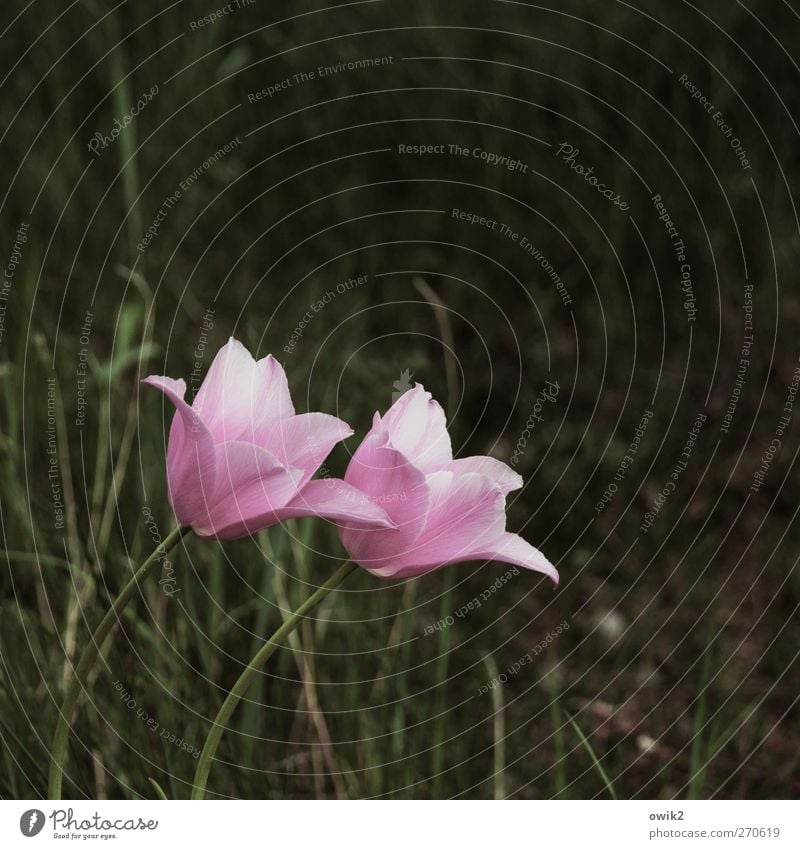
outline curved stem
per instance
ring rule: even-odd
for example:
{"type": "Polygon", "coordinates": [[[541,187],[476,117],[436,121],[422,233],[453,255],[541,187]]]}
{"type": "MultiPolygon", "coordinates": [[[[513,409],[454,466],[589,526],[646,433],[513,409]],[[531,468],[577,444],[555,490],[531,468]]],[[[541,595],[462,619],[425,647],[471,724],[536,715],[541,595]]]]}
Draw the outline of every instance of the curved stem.
{"type": "Polygon", "coordinates": [[[346,562],[296,610],[257,652],[241,674],[223,703],[214,721],[198,760],[191,796],[192,799],[203,799],[210,769],[220,740],[234,711],[259,669],[266,663],[282,642],[300,623],[303,617],[307,614],[333,590],[356,568],[356,563],[346,562]]]}
{"type": "Polygon", "coordinates": [[[119,595],[96,629],[84,651],[67,684],[52,745],[48,785],[48,799],[59,800],[62,792],[63,772],[72,717],[82,690],[82,684],[93,665],[107,637],[114,626],[120,620],[120,615],[135,594],[141,581],[160,563],[163,556],[174,547],[181,538],[190,532],[191,528],[179,526],[172,531],[136,571],[119,595]]]}

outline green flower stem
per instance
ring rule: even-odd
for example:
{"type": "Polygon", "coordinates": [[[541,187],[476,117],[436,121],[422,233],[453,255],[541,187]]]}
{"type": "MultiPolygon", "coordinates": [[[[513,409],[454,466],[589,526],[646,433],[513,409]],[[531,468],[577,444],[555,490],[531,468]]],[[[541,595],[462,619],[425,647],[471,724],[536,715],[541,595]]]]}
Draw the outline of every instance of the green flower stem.
{"type": "Polygon", "coordinates": [[[67,684],[52,745],[48,785],[48,799],[59,800],[62,792],[63,772],[72,717],[83,688],[83,683],[96,660],[103,644],[116,623],[120,620],[120,615],[136,593],[140,584],[161,561],[164,555],[174,547],[192,528],[179,526],[170,533],[132,576],[98,626],[85,649],[67,684]]]}
{"type": "Polygon", "coordinates": [[[295,630],[306,615],[347,577],[356,567],[356,563],[346,562],[293,613],[257,652],[241,674],[223,703],[214,721],[198,760],[191,796],[192,799],[203,799],[212,761],[223,733],[233,713],[258,671],[269,659],[287,636],[295,630]]]}

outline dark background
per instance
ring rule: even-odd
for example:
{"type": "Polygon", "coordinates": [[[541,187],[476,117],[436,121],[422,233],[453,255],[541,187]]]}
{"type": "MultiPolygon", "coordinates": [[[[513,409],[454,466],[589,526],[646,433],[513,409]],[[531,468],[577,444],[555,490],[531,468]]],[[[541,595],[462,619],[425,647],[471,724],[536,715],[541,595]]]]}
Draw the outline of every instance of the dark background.
{"type": "MultiPolygon", "coordinates": [[[[329,461],[337,473],[407,371],[447,405],[446,346],[422,279],[443,303],[458,370],[450,425],[457,456],[488,452],[509,462],[546,380],[560,385],[517,457],[526,486],[509,501],[509,526],[543,550],[561,571],[557,592],[534,573],[519,573],[470,614],[427,636],[424,630],[485,591],[508,567],[465,563],[410,582],[384,582],[359,571],[275,657],[226,734],[209,782],[212,793],[237,797],[658,797],[792,797],[800,791],[798,729],[797,417],[793,410],[759,488],[752,485],[778,429],[800,355],[798,291],[798,13],[789,3],[655,3],[370,2],[328,7],[257,1],[200,28],[191,24],[217,10],[207,3],[11,2],[2,27],[2,259],[12,265],[0,340],[0,484],[2,563],[0,622],[0,795],[31,798],[45,794],[48,750],[67,669],[135,563],[154,548],[142,509],[149,508],[163,536],[173,525],[164,478],[164,445],[171,409],[137,381],[151,372],[190,379],[201,337],[208,336],[202,368],[232,333],[260,356],[272,351],[286,367],[296,406],[339,414],[358,431],[329,461]],[[516,173],[471,156],[400,154],[397,145],[453,144],[512,157],[528,167],[516,173]],[[680,234],[691,269],[690,312],[671,238],[651,198],[657,193],[680,234]],[[211,156],[237,137],[241,142],[204,169],[167,212],[146,248],[137,248],[168,197],[211,156]],[[543,262],[500,233],[452,218],[454,207],[506,224],[540,250],[543,262]],[[675,470],[699,415],[707,415],[671,493],[645,533],[642,521],[675,470]],[[557,154],[563,143],[630,207],[614,206],[557,154]],[[107,136],[153,85],[159,92],[97,156],[87,147],[96,132],[107,136]],[[501,688],[478,692],[564,623],[570,624],[501,688]],[[393,61],[296,83],[297,73],[378,56],[393,61]],[[648,409],[652,417],[621,481],[614,478],[648,409]],[[292,332],[327,290],[335,294],[291,346],[292,332]],[[53,503],[53,456],[64,509],[63,529],[53,503]],[[253,103],[248,96],[288,78],[292,85],[253,103]],[[366,273],[366,283],[341,294],[336,284],[366,273]],[[714,105],[709,111],[681,81],[682,74],[714,105]],[[745,168],[719,120],[747,152],[745,168]],[[612,481],[619,486],[602,511],[595,508],[612,481]]],[[[331,525],[307,520],[224,545],[188,537],[173,558],[179,592],[170,599],[152,579],[108,645],[76,718],[64,793],[73,797],[155,797],[152,777],[171,798],[186,798],[196,760],[153,726],[199,750],[224,695],[261,642],[333,569],[344,553],[331,525]],[[126,707],[116,682],[137,702],[126,707]]]]}

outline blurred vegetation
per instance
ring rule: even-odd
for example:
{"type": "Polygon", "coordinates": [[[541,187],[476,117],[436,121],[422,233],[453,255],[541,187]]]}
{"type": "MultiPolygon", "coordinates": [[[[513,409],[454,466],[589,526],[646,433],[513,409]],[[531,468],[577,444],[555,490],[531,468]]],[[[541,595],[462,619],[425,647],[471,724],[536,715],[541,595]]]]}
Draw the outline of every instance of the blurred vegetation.
{"type": "MultiPolygon", "coordinates": [[[[0,511],[4,568],[0,582],[0,796],[43,796],[50,741],[68,665],[135,564],[154,547],[141,511],[151,509],[163,536],[171,527],[162,460],[171,410],[137,384],[149,372],[190,378],[200,337],[209,335],[203,366],[231,333],[261,356],[272,350],[285,365],[297,408],[336,412],[358,432],[328,463],[337,473],[405,370],[445,402],[445,357],[436,315],[413,281],[423,278],[448,308],[458,364],[458,407],[449,413],[457,454],[491,453],[508,462],[547,379],[560,385],[519,458],[526,484],[509,508],[509,525],[547,553],[563,575],[558,592],[526,572],[450,628],[424,637],[425,629],[480,594],[506,568],[468,563],[407,583],[383,583],[359,571],[277,655],[224,740],[209,786],[216,794],[246,798],[329,796],[593,797],[785,797],[799,792],[797,706],[797,424],[793,421],[758,493],[749,489],[778,424],[798,357],[797,89],[797,15],[786,4],[674,4],[374,2],[327,8],[259,1],[200,28],[190,25],[214,10],[198,1],[167,5],[13,2],[2,37],[6,70],[2,85],[4,265],[20,246],[0,344],[0,511]],[[658,192],[687,247],[697,314],[689,323],[672,243],[650,198],[658,192]],[[490,166],[473,156],[399,154],[398,144],[455,144],[519,158],[527,173],[490,166]],[[678,462],[698,412],[708,414],[681,479],[646,534],[639,525],[678,462]],[[747,280],[753,285],[753,348],[729,433],[720,430],[738,376],[747,280]],[[566,305],[543,265],[505,234],[452,218],[454,207],[503,223],[539,248],[570,296],[566,305]],[[622,213],[555,154],[564,142],[631,206],[622,213]],[[721,129],[679,80],[683,73],[715,104],[744,146],[752,170],[744,170],[721,129]],[[496,693],[477,692],[566,620],[571,626],[496,693]],[[631,466],[605,509],[594,509],[619,467],[646,409],[654,412],[631,466]],[[329,300],[292,347],[290,337],[312,304],[343,281],[367,273],[369,281],[329,300]],[[325,65],[391,55],[392,63],[296,82],[293,75],[325,65]],[[106,136],[154,85],[158,93],[97,156],[87,147],[96,132],[106,136]],[[143,251],[137,249],[170,196],[196,172],[143,251]],[[56,528],[50,476],[56,457],[65,527],[56,528]],[[86,359],[85,424],[79,427],[80,366],[86,359]],[[291,85],[251,103],[250,96],[287,78],[291,85]],[[241,142],[204,171],[201,164],[236,138],[241,142]]],[[[161,727],[199,749],[224,695],[259,644],[344,554],[332,526],[307,520],[224,545],[188,537],[173,558],[180,593],[169,599],[154,580],[125,615],[76,717],[65,792],[71,797],[156,797],[150,777],[172,798],[187,798],[195,759],[154,732],[119,698],[117,680],[161,727]]]]}

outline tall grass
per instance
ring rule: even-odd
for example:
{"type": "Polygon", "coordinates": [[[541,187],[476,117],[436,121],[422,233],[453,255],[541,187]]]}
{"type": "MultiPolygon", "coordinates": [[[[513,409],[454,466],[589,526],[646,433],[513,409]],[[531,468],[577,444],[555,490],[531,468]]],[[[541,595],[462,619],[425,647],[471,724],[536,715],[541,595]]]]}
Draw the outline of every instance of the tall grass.
{"type": "MultiPolygon", "coordinates": [[[[49,747],[70,666],[136,563],[153,550],[141,508],[149,507],[163,535],[174,523],[166,498],[164,454],[171,411],[137,383],[148,372],[190,377],[206,308],[216,310],[202,370],[230,333],[283,360],[299,411],[317,407],[351,421],[358,433],[329,460],[336,475],[406,369],[446,404],[460,452],[510,459],[545,379],[558,379],[563,388],[519,460],[526,486],[510,505],[508,523],[558,562],[563,582],[556,593],[526,572],[452,627],[426,635],[425,629],[482,593],[500,567],[463,564],[410,583],[383,583],[361,573],[293,637],[256,679],[220,748],[209,790],[230,797],[525,797],[787,795],[797,769],[796,647],[788,627],[800,600],[794,465],[798,434],[790,427],[761,494],[748,495],[753,472],[775,431],[795,362],[800,319],[791,282],[800,250],[794,209],[783,182],[797,183],[798,149],[790,116],[765,91],[794,89],[796,69],[781,49],[766,50],[744,7],[716,11],[730,40],[685,7],[571,2],[552,10],[521,3],[492,3],[491,21],[478,5],[373,3],[330,12],[263,3],[192,33],[184,4],[153,9],[43,0],[12,23],[3,41],[9,74],[3,83],[2,265],[21,221],[30,223],[0,351],[0,796],[34,798],[45,794],[49,747]],[[676,291],[674,257],[646,190],[608,145],[614,145],[667,204],[692,252],[701,312],[690,332],[676,291]],[[756,345],[731,434],[719,434],[741,344],[741,251],[756,282],[756,345]],[[762,208],[721,135],[675,81],[683,72],[719,101],[749,149],[762,208]],[[416,159],[395,154],[399,143],[455,143],[510,153],[531,165],[517,176],[457,158],[416,159]],[[630,202],[635,227],[554,160],[553,147],[568,138],[630,202]],[[344,72],[251,104],[246,96],[301,70],[367,55],[394,55],[390,72],[344,72]],[[501,220],[542,248],[572,295],[567,309],[542,268],[506,237],[450,219],[454,207],[501,220]],[[680,456],[692,418],[702,408],[710,417],[681,484],[646,535],[638,525],[680,456]],[[237,135],[246,140],[187,189],[143,254],[136,248],[165,198],[205,159],[237,135]],[[655,415],[619,493],[600,515],[594,509],[646,407],[655,415]],[[155,82],[159,95],[88,169],[87,139],[111,126],[155,82]],[[368,272],[369,283],[325,306],[291,354],[283,348],[310,304],[338,282],[368,272]],[[56,377],[53,425],[66,522],[56,529],[49,481],[47,379],[56,377]],[[490,697],[476,694],[566,618],[572,627],[490,697]],[[76,428],[76,368],[84,346],[89,354],[86,425],[76,428]],[[611,610],[626,624],[614,641],[595,626],[611,610]],[[685,554],[700,534],[704,562],[687,567],[685,554]],[[558,653],[558,687],[539,687],[558,653]],[[95,315],[88,347],[79,340],[89,308],[95,315]]],[[[243,663],[344,556],[334,528],[307,520],[242,541],[217,544],[189,537],[173,559],[180,592],[168,599],[155,580],[143,586],[89,680],[70,744],[67,796],[188,798],[196,759],[154,731],[118,696],[117,681],[163,729],[198,749],[243,663]]],[[[796,31],[790,11],[775,7],[775,33],[796,31]]]]}

